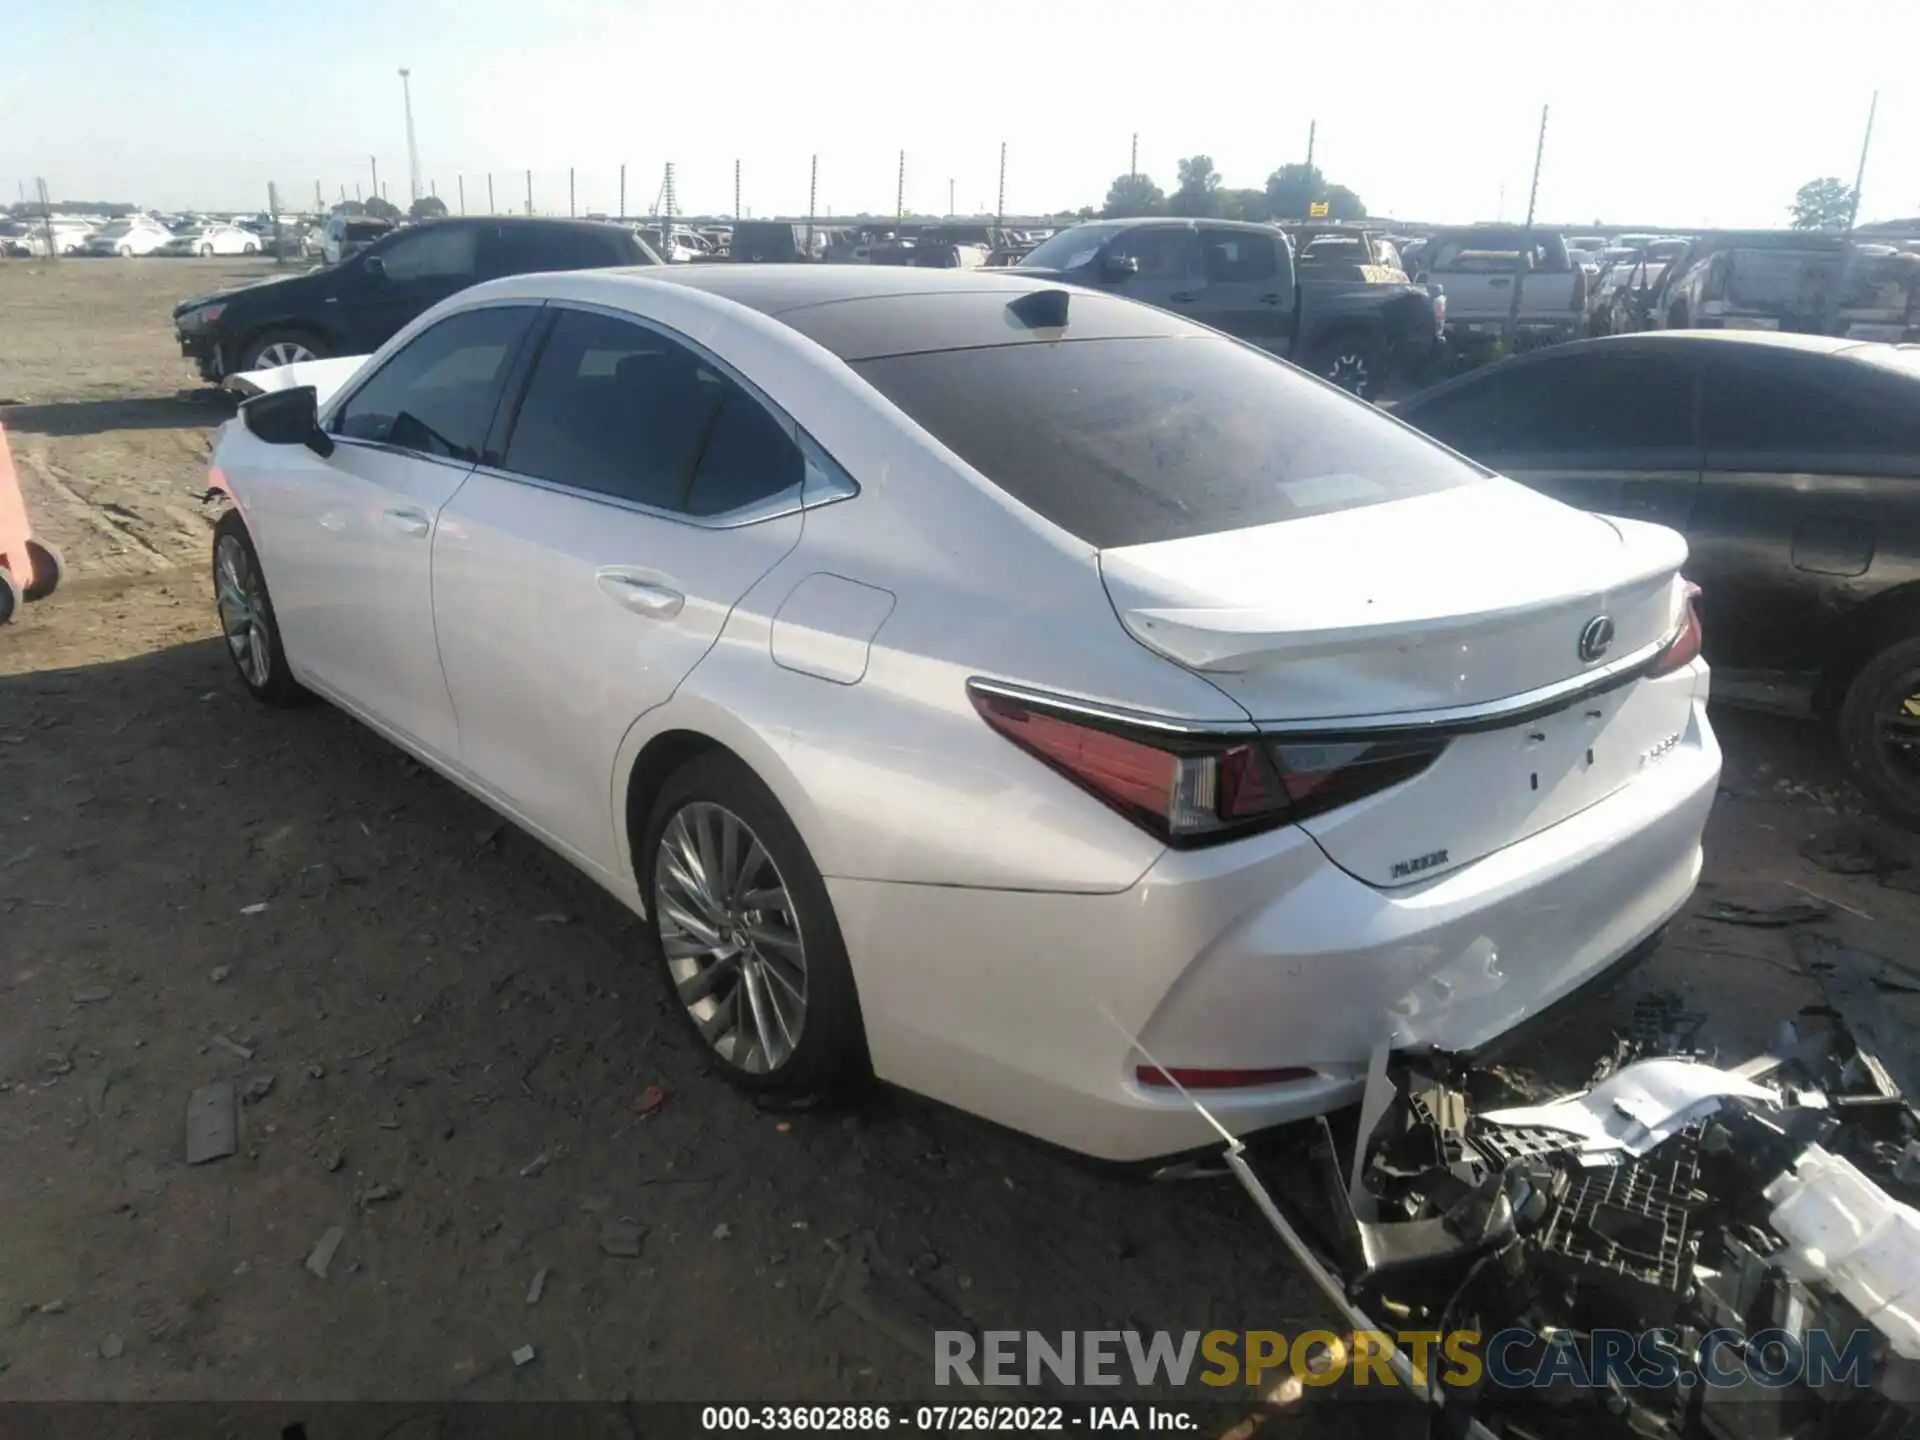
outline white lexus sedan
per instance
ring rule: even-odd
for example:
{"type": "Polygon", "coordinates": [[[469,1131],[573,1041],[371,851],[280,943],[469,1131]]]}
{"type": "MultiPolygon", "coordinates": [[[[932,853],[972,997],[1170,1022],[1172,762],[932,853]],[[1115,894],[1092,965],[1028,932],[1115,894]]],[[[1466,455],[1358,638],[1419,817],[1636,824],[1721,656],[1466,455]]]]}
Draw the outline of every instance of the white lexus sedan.
{"type": "Polygon", "coordinates": [[[1187,1094],[1245,1131],[1351,1102],[1387,1046],[1474,1050],[1645,949],[1694,888],[1719,765],[1681,538],[1659,526],[1580,513],[1489,473],[1285,362],[1159,309],[1008,273],[827,266],[692,266],[520,276],[462,290],[373,354],[247,376],[257,394],[218,438],[213,483],[233,498],[214,539],[216,601],[240,679],[270,705],[323,695],[531,832],[645,918],[646,948],[719,1069],[744,1087],[820,1094],[874,1075],[1085,1153],[1148,1160],[1211,1140],[1187,1094]]]}
{"type": "Polygon", "coordinates": [[[169,256],[253,255],[259,253],[261,246],[260,237],[236,225],[224,222],[207,222],[178,231],[164,244],[159,246],[156,253],[169,256]]]}

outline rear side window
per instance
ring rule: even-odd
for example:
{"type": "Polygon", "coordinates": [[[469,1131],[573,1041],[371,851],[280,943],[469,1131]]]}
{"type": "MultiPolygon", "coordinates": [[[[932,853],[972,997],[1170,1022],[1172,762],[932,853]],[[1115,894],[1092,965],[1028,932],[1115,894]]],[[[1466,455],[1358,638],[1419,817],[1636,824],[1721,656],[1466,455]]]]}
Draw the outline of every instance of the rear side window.
{"type": "Polygon", "coordinates": [[[1557,359],[1490,372],[1424,405],[1409,408],[1401,418],[1466,454],[1479,459],[1522,453],[1552,454],[1627,449],[1686,449],[1695,445],[1693,368],[1678,356],[1590,357],[1557,359]]]}
{"type": "Polygon", "coordinates": [[[1190,537],[1382,503],[1482,481],[1483,474],[1372,409],[1259,352],[1222,337],[1124,339],[1010,346],[896,356],[859,362],[853,368],[915,421],[1016,500],[1095,547],[1108,548],[1190,537]]]}
{"type": "Polygon", "coordinates": [[[503,225],[489,239],[487,269],[496,275],[647,264],[652,256],[631,233],[608,227],[604,232],[572,226],[503,225]]]}
{"type": "Polygon", "coordinates": [[[738,385],[726,382],[718,415],[704,446],[685,506],[688,513],[702,518],[722,515],[783,493],[799,490],[805,475],[804,458],[788,426],[738,385]]]}
{"type": "Polygon", "coordinates": [[[342,437],[396,446],[432,456],[474,463],[480,459],[507,369],[538,309],[511,305],[463,311],[433,325],[392,356],[347,399],[331,421],[331,430],[342,437]]]}
{"type": "Polygon", "coordinates": [[[1218,283],[1271,281],[1277,274],[1275,248],[1276,238],[1255,232],[1219,229],[1203,229],[1199,236],[1203,248],[1205,274],[1208,281],[1218,283]]]}
{"type": "Polygon", "coordinates": [[[1920,451],[1920,410],[1915,403],[1920,387],[1839,361],[1823,361],[1807,356],[1780,356],[1716,362],[1708,372],[1703,400],[1703,421],[1707,446],[1718,449],[1784,453],[1898,454],[1920,451]]]}

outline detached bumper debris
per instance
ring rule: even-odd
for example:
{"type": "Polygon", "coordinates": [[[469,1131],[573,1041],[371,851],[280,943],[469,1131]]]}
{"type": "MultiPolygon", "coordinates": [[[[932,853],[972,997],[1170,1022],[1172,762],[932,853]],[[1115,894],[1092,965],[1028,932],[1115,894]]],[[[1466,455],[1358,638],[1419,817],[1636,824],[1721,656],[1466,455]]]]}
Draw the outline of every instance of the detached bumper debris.
{"type": "Polygon", "coordinates": [[[1396,1372],[1440,1410],[1450,1434],[1804,1440],[1817,1436],[1920,1437],[1920,1115],[1914,1104],[1920,1064],[1905,1037],[1920,1037],[1920,974],[1809,935],[1801,958],[1822,978],[1829,1004],[1782,1025],[1772,1053],[1723,1069],[1693,1047],[1702,1021],[1665,996],[1643,1001],[1583,1092],[1538,1103],[1511,1073],[1440,1053],[1392,1054],[1376,1064],[1370,1094],[1391,1090],[1385,1109],[1350,1158],[1325,1119],[1279,1164],[1228,1137],[1228,1162],[1282,1239],[1355,1328],[1400,1338],[1396,1372]],[[1484,1365],[1448,1372],[1439,1343],[1465,1330],[1485,1349],[1484,1365]],[[1406,1362],[1408,1339],[1436,1342],[1426,1369],[1406,1362]]]}

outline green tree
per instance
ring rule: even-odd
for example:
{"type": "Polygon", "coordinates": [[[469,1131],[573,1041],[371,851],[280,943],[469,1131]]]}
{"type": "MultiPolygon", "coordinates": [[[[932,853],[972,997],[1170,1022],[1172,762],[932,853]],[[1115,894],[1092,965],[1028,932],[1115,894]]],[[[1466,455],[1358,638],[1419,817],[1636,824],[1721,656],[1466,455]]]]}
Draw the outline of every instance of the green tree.
{"type": "Polygon", "coordinates": [[[366,207],[362,202],[357,200],[343,200],[331,206],[329,213],[335,215],[362,215],[366,213],[366,207]]]}
{"type": "Polygon", "coordinates": [[[1793,228],[1799,230],[1840,230],[1846,228],[1854,208],[1855,198],[1853,190],[1836,177],[1822,177],[1808,182],[1799,188],[1790,207],[1793,228]]]}
{"type": "Polygon", "coordinates": [[[364,203],[364,213],[371,217],[396,222],[405,217],[398,207],[382,197],[370,197],[364,203]]]}
{"type": "Polygon", "coordinates": [[[1217,215],[1221,218],[1257,222],[1263,222],[1272,218],[1272,209],[1265,189],[1223,187],[1217,193],[1217,215]]]}
{"type": "Polygon", "coordinates": [[[1218,214],[1221,178],[1215,170],[1210,156],[1202,154],[1179,160],[1177,188],[1169,199],[1167,208],[1171,213],[1188,216],[1209,217],[1218,214]]]}
{"type": "Polygon", "coordinates": [[[435,195],[425,195],[414,201],[408,210],[409,218],[418,221],[448,217],[449,210],[445,202],[435,195]]]}
{"type": "Polygon", "coordinates": [[[1290,163],[1277,168],[1268,178],[1266,192],[1272,218],[1284,220],[1310,219],[1312,204],[1325,201],[1329,207],[1327,219],[1362,220],[1368,213],[1360,197],[1347,187],[1328,183],[1323,172],[1316,167],[1300,163],[1290,163]]]}
{"type": "Polygon", "coordinates": [[[1144,175],[1123,175],[1116,178],[1110,186],[1101,214],[1109,218],[1117,218],[1159,214],[1165,211],[1166,197],[1160,188],[1144,175]]]}
{"type": "Polygon", "coordinates": [[[1367,218],[1367,209],[1357,194],[1344,185],[1331,185],[1326,188],[1320,198],[1329,204],[1329,214],[1332,219],[1355,221],[1367,218]]]}

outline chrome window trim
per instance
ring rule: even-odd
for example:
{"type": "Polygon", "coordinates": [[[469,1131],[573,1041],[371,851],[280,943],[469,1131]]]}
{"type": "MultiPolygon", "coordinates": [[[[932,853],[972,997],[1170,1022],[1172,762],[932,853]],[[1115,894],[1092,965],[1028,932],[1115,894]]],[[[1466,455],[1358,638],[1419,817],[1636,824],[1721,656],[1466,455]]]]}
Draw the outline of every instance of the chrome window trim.
{"type": "MultiPolygon", "coordinates": [[[[738,529],[855,498],[860,494],[859,484],[795,419],[746,376],[707,347],[651,317],[617,307],[568,298],[546,300],[546,308],[594,314],[631,324],[690,350],[772,415],[801,452],[805,470],[800,484],[735,509],[708,516],[693,515],[509,469],[503,465],[481,464],[474,468],[481,474],[655,518],[709,530],[738,529]]],[[[521,401],[531,373],[522,380],[521,401]]]]}
{"type": "Polygon", "coordinates": [[[1465,733],[1508,726],[1544,716],[1637,680],[1680,638],[1685,622],[1667,635],[1607,665],[1519,694],[1474,704],[1417,711],[1307,719],[1211,722],[1177,719],[1069,697],[976,676],[966,681],[969,689],[1104,721],[1152,729],[1175,735],[1218,735],[1259,734],[1277,741],[1299,736],[1385,737],[1404,734],[1465,733]]]}

